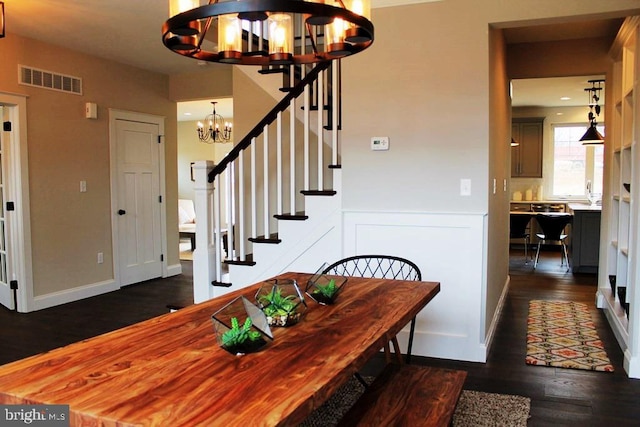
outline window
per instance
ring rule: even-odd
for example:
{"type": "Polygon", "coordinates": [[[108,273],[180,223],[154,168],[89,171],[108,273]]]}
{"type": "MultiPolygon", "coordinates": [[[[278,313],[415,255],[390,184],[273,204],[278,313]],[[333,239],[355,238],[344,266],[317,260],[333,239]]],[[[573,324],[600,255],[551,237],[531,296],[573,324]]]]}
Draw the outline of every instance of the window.
{"type": "MultiPolygon", "coordinates": [[[[553,125],[553,177],[552,192],[554,196],[573,198],[587,198],[587,188],[591,188],[593,193],[602,193],[603,185],[604,145],[583,145],[579,140],[587,129],[585,125],[553,125]]],[[[598,126],[598,131],[604,135],[604,130],[603,126],[598,126]]]]}

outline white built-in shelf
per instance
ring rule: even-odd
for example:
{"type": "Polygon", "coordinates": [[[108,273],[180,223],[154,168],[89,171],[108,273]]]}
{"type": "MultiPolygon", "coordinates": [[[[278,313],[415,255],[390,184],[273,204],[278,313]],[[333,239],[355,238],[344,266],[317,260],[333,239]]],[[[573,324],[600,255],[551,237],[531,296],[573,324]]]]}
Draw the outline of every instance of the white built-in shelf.
{"type": "Polygon", "coordinates": [[[612,246],[617,249],[618,245],[618,241],[616,240],[612,240],[611,243],[612,246]]]}
{"type": "Polygon", "coordinates": [[[626,203],[630,203],[630,196],[623,196],[622,199],[622,201],[626,203]]]}
{"type": "Polygon", "coordinates": [[[623,255],[628,257],[628,248],[624,247],[626,248],[620,248],[620,253],[623,255]]]}

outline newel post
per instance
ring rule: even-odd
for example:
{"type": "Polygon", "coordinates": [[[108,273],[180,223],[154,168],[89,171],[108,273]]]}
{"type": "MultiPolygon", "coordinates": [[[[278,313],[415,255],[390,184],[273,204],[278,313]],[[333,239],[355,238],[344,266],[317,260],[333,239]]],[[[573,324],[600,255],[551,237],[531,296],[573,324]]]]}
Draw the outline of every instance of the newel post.
{"type": "Polygon", "coordinates": [[[214,184],[208,182],[208,172],[216,165],[211,161],[196,161],[193,166],[195,181],[194,191],[195,195],[196,229],[196,247],[193,253],[193,282],[194,303],[202,302],[213,298],[213,288],[211,284],[216,278],[215,247],[213,239],[213,202],[214,184]]]}

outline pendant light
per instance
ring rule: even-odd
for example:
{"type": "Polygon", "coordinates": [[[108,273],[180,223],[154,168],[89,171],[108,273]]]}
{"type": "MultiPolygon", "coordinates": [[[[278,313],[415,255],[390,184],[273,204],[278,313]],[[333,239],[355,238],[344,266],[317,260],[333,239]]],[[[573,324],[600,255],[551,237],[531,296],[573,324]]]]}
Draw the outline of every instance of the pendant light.
{"type": "Polygon", "coordinates": [[[597,129],[597,117],[599,117],[601,111],[601,107],[599,104],[601,97],[602,85],[605,80],[589,80],[588,82],[592,84],[592,87],[583,89],[589,94],[589,112],[588,114],[589,126],[586,132],[580,139],[583,145],[596,145],[604,143],[604,138],[597,129]]]}

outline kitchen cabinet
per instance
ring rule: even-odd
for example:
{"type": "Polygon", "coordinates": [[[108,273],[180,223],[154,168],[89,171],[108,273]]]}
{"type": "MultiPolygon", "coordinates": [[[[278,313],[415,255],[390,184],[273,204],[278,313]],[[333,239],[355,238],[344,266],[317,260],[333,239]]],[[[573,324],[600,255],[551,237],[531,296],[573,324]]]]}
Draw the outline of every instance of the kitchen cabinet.
{"type": "Polygon", "coordinates": [[[542,155],[543,139],[543,126],[544,118],[514,118],[512,121],[512,137],[519,145],[511,147],[511,176],[522,178],[542,178],[542,167],[543,159],[542,155]]]}
{"type": "Polygon", "coordinates": [[[569,211],[573,214],[572,231],[572,238],[570,246],[571,266],[574,273],[598,273],[601,220],[601,207],[588,205],[576,204],[569,204],[569,211]]]}

